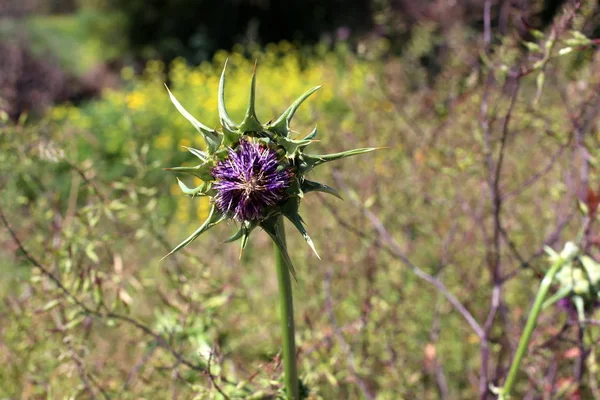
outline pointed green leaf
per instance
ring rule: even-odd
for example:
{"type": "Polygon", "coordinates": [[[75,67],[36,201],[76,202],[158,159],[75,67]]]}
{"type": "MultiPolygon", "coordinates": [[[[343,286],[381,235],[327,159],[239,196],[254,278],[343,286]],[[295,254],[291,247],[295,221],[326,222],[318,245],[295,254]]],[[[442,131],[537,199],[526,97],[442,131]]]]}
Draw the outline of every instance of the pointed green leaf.
{"type": "Polygon", "coordinates": [[[246,112],[244,119],[240,125],[240,130],[243,132],[259,132],[263,130],[262,124],[258,120],[255,110],[255,98],[256,76],[256,62],[254,68],[252,75],[250,92],[248,104],[246,112]]]}
{"type": "Polygon", "coordinates": [[[546,245],[544,245],[543,249],[552,261],[558,260],[560,257],[560,255],[552,248],[546,245]]]}
{"type": "Polygon", "coordinates": [[[597,285],[600,281],[600,264],[590,257],[586,255],[581,255],[579,259],[587,274],[590,281],[593,285],[597,285]]]}
{"type": "Polygon", "coordinates": [[[299,97],[278,119],[269,126],[269,129],[279,134],[279,135],[287,137],[289,134],[289,126],[292,118],[297,110],[304,101],[311,95],[322,87],[321,85],[309,90],[299,97]]]}
{"type": "Polygon", "coordinates": [[[572,286],[563,286],[553,295],[549,298],[545,300],[542,306],[542,309],[545,309],[550,306],[556,303],[556,302],[569,295],[573,289],[572,286]]]}
{"type": "Polygon", "coordinates": [[[305,154],[302,156],[303,164],[299,166],[301,170],[304,174],[309,171],[313,168],[321,164],[360,154],[371,152],[380,149],[378,148],[362,148],[358,149],[355,149],[342,152],[324,155],[313,155],[305,154]]]}
{"type": "Polygon", "coordinates": [[[244,221],[238,231],[223,243],[230,243],[235,241],[239,239],[242,239],[240,247],[240,259],[244,250],[247,244],[250,233],[255,229],[258,224],[256,222],[244,221]]]}
{"type": "Polygon", "coordinates": [[[239,230],[234,233],[234,234],[224,241],[221,243],[231,243],[240,239],[244,234],[244,226],[242,225],[239,230]]]}
{"type": "Polygon", "coordinates": [[[214,153],[221,144],[222,138],[218,132],[213,129],[209,128],[200,122],[194,117],[182,106],[169,89],[165,83],[165,86],[172,102],[180,113],[201,133],[206,144],[210,154],[214,153]]]}
{"type": "Polygon", "coordinates": [[[578,315],[580,324],[584,324],[586,319],[585,316],[585,303],[583,297],[579,296],[573,296],[572,298],[573,302],[575,305],[578,315]]]}
{"type": "Polygon", "coordinates": [[[182,181],[177,178],[177,181],[180,188],[184,194],[194,197],[195,196],[204,196],[206,195],[206,191],[211,186],[207,183],[209,182],[204,182],[199,186],[193,189],[190,188],[185,185],[182,181]]]}
{"type": "Polygon", "coordinates": [[[312,240],[308,234],[304,226],[304,222],[298,213],[299,204],[299,200],[295,198],[291,198],[282,205],[281,208],[282,214],[292,222],[297,229],[302,235],[309,246],[318,258],[321,259],[316,249],[312,240]]]}
{"type": "Polygon", "coordinates": [[[223,127],[224,140],[223,142],[225,146],[227,146],[231,147],[233,144],[238,142],[242,136],[242,135],[239,131],[230,130],[224,126],[223,127]]]}
{"type": "Polygon", "coordinates": [[[277,141],[286,151],[286,156],[289,158],[294,158],[297,152],[311,143],[312,143],[312,140],[294,140],[283,136],[279,138],[278,137],[277,141]]]}
{"type": "Polygon", "coordinates": [[[316,249],[312,240],[308,234],[304,226],[304,222],[298,213],[290,215],[283,213],[293,224],[302,235],[307,243],[319,260],[321,259],[316,249]]]}
{"type": "Polygon", "coordinates": [[[303,140],[308,140],[312,141],[316,138],[317,134],[317,127],[315,127],[306,137],[305,136],[303,140]]]}
{"type": "Polygon", "coordinates": [[[239,258],[241,259],[245,248],[247,245],[250,233],[254,228],[257,225],[253,225],[252,227],[248,229],[244,229],[242,235],[241,239],[240,248],[239,258]]]}
{"type": "Polygon", "coordinates": [[[302,183],[301,189],[304,193],[315,192],[321,192],[329,194],[334,196],[342,200],[343,199],[337,190],[327,185],[305,179],[302,183]]]}
{"type": "Polygon", "coordinates": [[[300,201],[297,199],[294,198],[296,197],[302,199],[304,194],[301,188],[301,187],[300,183],[298,179],[293,179],[289,187],[286,189],[286,193],[290,195],[290,199],[286,202],[286,204],[291,201],[300,201]]]}
{"type": "Polygon", "coordinates": [[[211,208],[209,215],[206,220],[198,229],[182,242],[161,259],[161,261],[172,254],[188,245],[203,233],[221,222],[226,219],[226,216],[218,211],[214,205],[211,208]]]}
{"type": "Polygon", "coordinates": [[[279,230],[277,222],[277,215],[259,223],[262,229],[269,235],[282,254],[285,262],[293,278],[297,281],[296,273],[291,260],[287,251],[285,243],[282,239],[282,234],[279,230]]]}
{"type": "Polygon", "coordinates": [[[210,161],[203,164],[197,166],[189,167],[185,166],[181,167],[177,167],[165,168],[165,170],[174,172],[183,173],[187,173],[196,176],[205,181],[213,181],[214,179],[212,176],[211,172],[214,166],[214,162],[210,161]]]}
{"type": "Polygon", "coordinates": [[[242,254],[247,244],[249,238],[250,230],[247,230],[243,235],[240,246],[240,260],[242,256],[242,254]]]}
{"type": "Polygon", "coordinates": [[[227,65],[227,61],[226,61],[221,75],[218,92],[218,109],[220,120],[224,130],[231,132],[237,131],[237,127],[228,114],[226,109],[224,96],[225,86],[225,74],[227,65]]]}
{"type": "Polygon", "coordinates": [[[209,158],[208,154],[207,153],[191,147],[183,146],[185,148],[191,153],[197,157],[203,162],[206,162],[209,158]]]}

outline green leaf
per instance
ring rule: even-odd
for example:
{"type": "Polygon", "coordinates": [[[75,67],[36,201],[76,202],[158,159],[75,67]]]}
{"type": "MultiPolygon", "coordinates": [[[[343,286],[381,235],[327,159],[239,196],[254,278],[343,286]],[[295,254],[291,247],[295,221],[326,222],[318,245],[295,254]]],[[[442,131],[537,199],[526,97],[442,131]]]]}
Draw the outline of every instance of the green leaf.
{"type": "Polygon", "coordinates": [[[224,139],[223,143],[225,144],[223,145],[230,147],[241,139],[242,135],[241,133],[233,130],[229,130],[228,128],[224,127],[223,126],[224,139]]]}
{"type": "Polygon", "coordinates": [[[556,293],[546,300],[545,301],[542,306],[542,309],[545,309],[550,306],[556,303],[556,302],[569,295],[573,289],[572,286],[562,286],[556,293]]]}
{"type": "Polygon", "coordinates": [[[64,329],[67,330],[73,329],[83,322],[86,318],[85,316],[80,316],[76,318],[64,325],[64,329]]]}
{"type": "Polygon", "coordinates": [[[544,70],[537,75],[536,82],[537,89],[536,94],[534,100],[534,104],[537,104],[542,94],[543,86],[544,88],[545,75],[544,70]]]}
{"type": "Polygon", "coordinates": [[[243,235],[242,238],[240,245],[240,260],[242,256],[244,250],[247,245],[249,237],[250,232],[254,229],[256,225],[255,225],[250,229],[246,230],[243,235]]]}
{"type": "Polygon", "coordinates": [[[600,282],[600,264],[590,257],[586,255],[581,255],[579,259],[587,274],[589,279],[593,285],[598,285],[600,282]]]}
{"type": "Polygon", "coordinates": [[[313,142],[312,140],[294,140],[283,136],[279,138],[278,137],[277,141],[286,151],[286,156],[289,158],[294,158],[297,152],[313,142]]]}
{"type": "Polygon", "coordinates": [[[95,247],[94,243],[89,243],[86,247],[85,249],[85,253],[89,259],[95,263],[95,264],[99,263],[99,258],[96,253],[94,247],[95,247]]]}
{"type": "Polygon", "coordinates": [[[60,304],[62,300],[63,299],[55,299],[45,304],[42,309],[44,311],[48,311],[54,308],[60,304]]]}
{"type": "Polygon", "coordinates": [[[221,307],[226,304],[229,299],[229,296],[225,294],[222,294],[215,296],[208,299],[203,302],[202,305],[205,309],[213,309],[221,307]]]}
{"type": "Polygon", "coordinates": [[[93,299],[96,304],[100,305],[104,304],[104,302],[103,293],[101,287],[98,285],[96,283],[93,287],[93,290],[92,295],[93,299]]]}
{"type": "Polygon", "coordinates": [[[214,205],[211,208],[209,215],[204,223],[198,229],[182,242],[161,259],[161,261],[172,254],[188,245],[203,233],[226,219],[226,216],[216,209],[214,205]]]}
{"type": "Polygon", "coordinates": [[[555,261],[559,259],[560,257],[560,255],[552,248],[546,245],[544,245],[543,249],[549,257],[551,261],[555,261]]]}
{"type": "Polygon", "coordinates": [[[359,149],[355,149],[342,152],[324,155],[312,155],[306,154],[302,155],[302,159],[303,163],[299,166],[302,173],[305,173],[317,166],[324,163],[337,160],[355,155],[362,154],[374,151],[381,148],[361,148],[359,149]]]}
{"type": "Polygon", "coordinates": [[[190,188],[185,185],[182,181],[177,178],[177,181],[180,188],[184,194],[194,197],[195,196],[205,196],[207,195],[206,191],[210,188],[210,183],[208,182],[204,182],[199,186],[193,189],[190,188]]]}
{"type": "Polygon", "coordinates": [[[533,52],[539,52],[541,51],[540,47],[537,43],[531,42],[523,42],[523,43],[528,49],[529,50],[533,52]]]}
{"type": "Polygon", "coordinates": [[[343,199],[337,190],[327,185],[305,179],[302,183],[301,188],[304,193],[315,192],[321,192],[329,194],[334,196],[342,200],[343,199]]]}
{"type": "Polygon", "coordinates": [[[296,228],[302,235],[309,246],[320,261],[321,258],[316,249],[312,240],[308,234],[304,226],[304,222],[299,214],[291,215],[284,214],[293,224],[296,228]]]}
{"type": "Polygon", "coordinates": [[[282,234],[279,230],[277,220],[278,216],[274,216],[265,220],[260,223],[261,228],[269,235],[282,254],[285,262],[293,278],[297,283],[296,273],[290,257],[289,256],[285,243],[282,238],[282,234]]]}
{"type": "Polygon", "coordinates": [[[533,37],[534,37],[537,39],[542,39],[544,38],[544,34],[542,31],[535,29],[530,29],[529,31],[533,37]]]}
{"type": "Polygon", "coordinates": [[[315,127],[306,137],[305,136],[303,140],[310,140],[312,142],[316,138],[317,134],[317,127],[315,127]]]}
{"type": "Polygon", "coordinates": [[[227,65],[227,61],[225,61],[224,67],[221,75],[218,92],[218,109],[220,120],[224,130],[226,130],[231,133],[236,131],[237,127],[228,114],[226,109],[224,97],[225,85],[225,74],[227,65]]]}
{"type": "Polygon", "coordinates": [[[321,259],[316,249],[312,240],[308,234],[304,226],[304,221],[298,213],[299,201],[294,198],[290,198],[286,203],[282,205],[281,209],[282,213],[296,228],[302,235],[309,246],[318,258],[321,259]]]}
{"type": "Polygon", "coordinates": [[[304,101],[311,95],[322,87],[322,85],[313,88],[309,90],[299,97],[278,119],[269,126],[269,129],[277,133],[282,136],[287,137],[289,134],[289,126],[292,118],[297,110],[304,101]]]}
{"type": "Polygon", "coordinates": [[[209,160],[209,155],[205,152],[201,151],[197,149],[185,146],[182,146],[185,148],[194,155],[200,159],[203,163],[209,160]]]}
{"type": "Polygon", "coordinates": [[[236,233],[222,243],[230,243],[235,241],[241,239],[240,252],[240,258],[241,258],[248,241],[250,233],[255,229],[258,224],[252,221],[245,221],[241,224],[240,228],[236,233]]]}
{"type": "Polygon", "coordinates": [[[582,33],[578,31],[572,29],[571,33],[574,39],[570,39],[566,40],[567,43],[572,42],[576,44],[577,45],[588,45],[593,43],[591,39],[590,39],[582,33]]]}
{"type": "Polygon", "coordinates": [[[239,129],[243,132],[259,132],[263,130],[262,124],[258,120],[255,110],[255,98],[256,76],[256,62],[254,68],[252,75],[250,92],[248,104],[246,112],[244,119],[240,125],[239,129]]]}
{"type": "Polygon", "coordinates": [[[200,122],[194,117],[182,106],[169,89],[165,83],[165,86],[172,102],[180,113],[201,133],[206,143],[208,150],[210,154],[214,153],[217,150],[221,143],[222,139],[221,135],[213,129],[209,128],[200,122]]]}
{"type": "Polygon", "coordinates": [[[243,237],[244,231],[244,226],[242,225],[239,230],[234,233],[234,234],[224,241],[221,243],[231,243],[238,240],[243,237]]]}
{"type": "Polygon", "coordinates": [[[197,166],[189,167],[186,166],[182,167],[177,167],[165,168],[165,170],[180,173],[187,173],[192,175],[198,177],[204,181],[213,181],[214,179],[212,176],[211,172],[214,166],[214,162],[210,160],[203,164],[197,166]]]}
{"type": "Polygon", "coordinates": [[[572,299],[578,314],[580,324],[584,324],[585,322],[585,305],[583,297],[579,296],[573,296],[573,298],[572,299]]]}
{"type": "Polygon", "coordinates": [[[573,47],[567,47],[560,49],[558,53],[560,56],[565,55],[570,53],[574,50],[573,47]]]}

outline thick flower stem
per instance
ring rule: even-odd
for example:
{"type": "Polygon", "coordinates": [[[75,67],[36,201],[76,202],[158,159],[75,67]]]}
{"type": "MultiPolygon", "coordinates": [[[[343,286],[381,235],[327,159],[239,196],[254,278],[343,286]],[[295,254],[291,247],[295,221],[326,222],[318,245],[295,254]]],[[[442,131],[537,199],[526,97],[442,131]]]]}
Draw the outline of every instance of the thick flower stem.
{"type": "Polygon", "coordinates": [[[533,305],[528,317],[525,328],[520,340],[519,344],[503,387],[498,390],[500,400],[504,400],[509,399],[523,358],[527,351],[529,343],[532,333],[536,326],[538,317],[545,299],[555,275],[567,261],[560,257],[546,273],[541,283],[533,305]]]}
{"type": "MultiPolygon", "coordinates": [[[[285,258],[279,249],[275,244],[275,257],[279,291],[280,313],[283,341],[283,356],[285,379],[285,384],[288,396],[292,400],[299,400],[299,384],[298,380],[296,358],[295,335],[292,288],[289,268],[285,261],[285,258]]],[[[279,216],[277,221],[278,227],[278,231],[281,235],[282,240],[285,246],[285,234],[284,230],[283,217],[279,216]]]]}

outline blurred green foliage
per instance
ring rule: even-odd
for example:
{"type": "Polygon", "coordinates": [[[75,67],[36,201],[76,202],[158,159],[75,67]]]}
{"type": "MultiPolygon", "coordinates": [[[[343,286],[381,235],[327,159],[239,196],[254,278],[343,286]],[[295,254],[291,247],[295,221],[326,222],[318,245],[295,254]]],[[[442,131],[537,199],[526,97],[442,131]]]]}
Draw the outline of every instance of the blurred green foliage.
{"type": "Polygon", "coordinates": [[[91,8],[85,8],[73,14],[47,15],[33,15],[20,20],[14,19],[0,19],[0,34],[4,40],[26,38],[31,45],[31,50],[41,58],[50,58],[58,62],[63,69],[72,74],[81,76],[103,62],[111,61],[126,53],[128,46],[128,41],[125,35],[125,20],[123,15],[115,12],[106,12],[91,8]]]}

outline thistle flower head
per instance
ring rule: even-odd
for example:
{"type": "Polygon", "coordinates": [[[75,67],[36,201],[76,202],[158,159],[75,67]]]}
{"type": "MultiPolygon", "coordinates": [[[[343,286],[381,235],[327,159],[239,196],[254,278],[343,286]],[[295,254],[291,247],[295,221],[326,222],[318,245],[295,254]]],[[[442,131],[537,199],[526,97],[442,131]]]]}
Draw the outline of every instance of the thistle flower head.
{"type": "Polygon", "coordinates": [[[212,175],[216,180],[212,187],[216,192],[214,199],[214,203],[219,211],[241,222],[248,221],[259,221],[268,209],[281,203],[286,197],[285,190],[290,186],[293,175],[290,168],[280,164],[279,157],[275,151],[263,144],[249,142],[247,139],[241,139],[237,147],[228,149],[228,157],[218,162],[212,171],[212,175]]]}
{"type": "Polygon", "coordinates": [[[298,212],[300,201],[306,193],[317,191],[340,197],[336,190],[326,185],[306,179],[306,174],[320,164],[372,151],[377,148],[361,148],[333,154],[316,155],[305,153],[306,148],[313,142],[317,134],[316,128],[303,138],[293,138],[290,123],[296,111],[305,100],[321,87],[314,87],[302,95],[275,120],[264,124],[258,120],[255,110],[255,69],[251,79],[249,99],[244,119],[238,125],[228,115],[224,99],[225,83],[225,67],[221,76],[218,94],[218,106],[221,129],[211,129],[197,120],[180,104],[172,93],[168,91],[171,100],[177,109],[201,134],[206,144],[206,150],[187,149],[201,161],[195,167],[174,167],[167,170],[194,175],[204,181],[197,188],[189,188],[182,182],[178,180],[180,188],[187,196],[207,196],[211,198],[212,206],[207,219],[195,232],[171,251],[168,256],[186,246],[207,230],[225,220],[232,219],[240,224],[239,230],[225,242],[230,242],[240,239],[242,251],[252,230],[259,226],[266,231],[283,253],[289,268],[294,271],[276,220],[283,215],[297,228],[316,255],[313,243],[298,212]]]}

